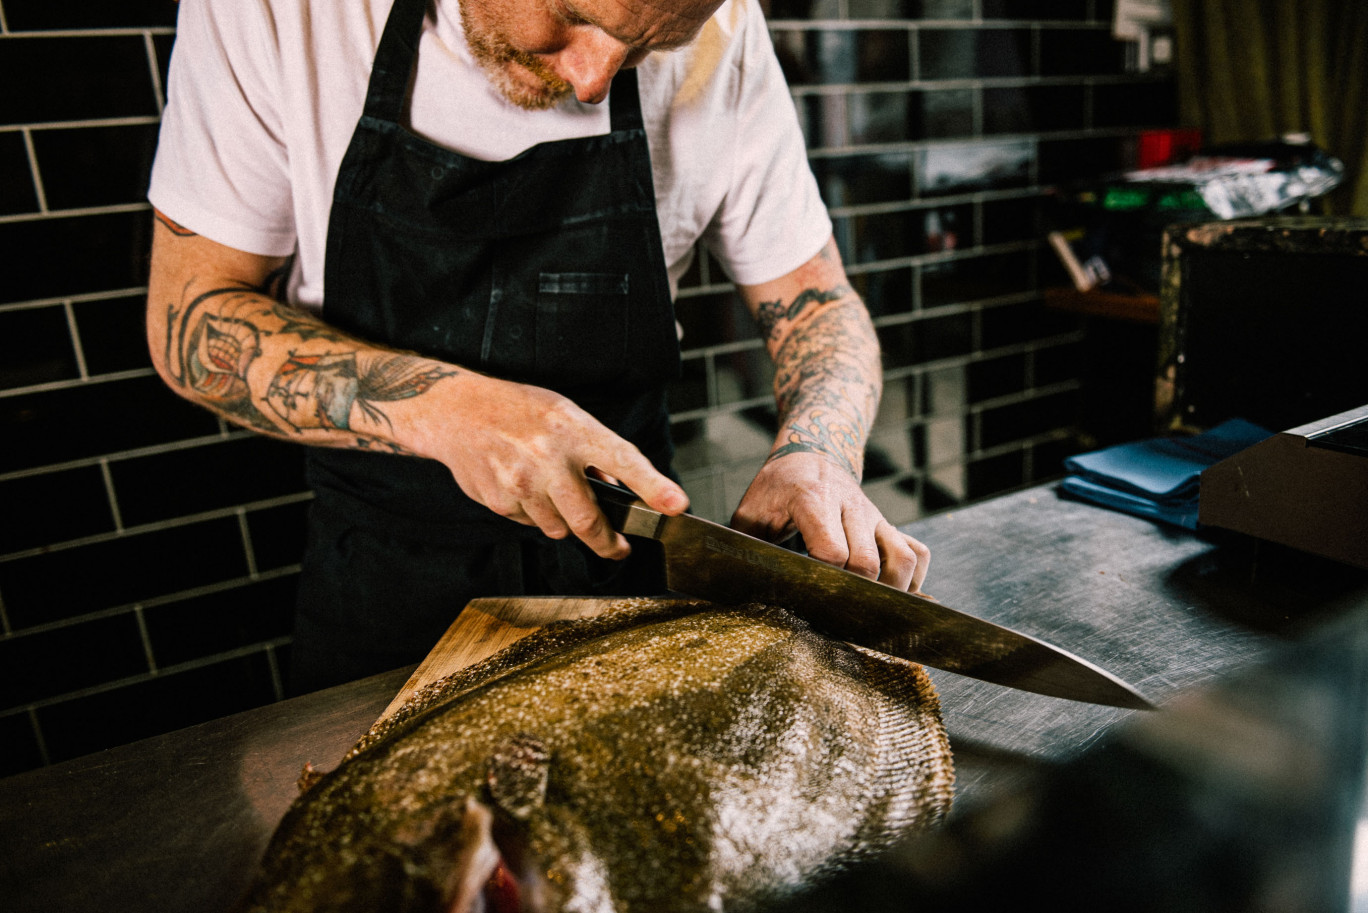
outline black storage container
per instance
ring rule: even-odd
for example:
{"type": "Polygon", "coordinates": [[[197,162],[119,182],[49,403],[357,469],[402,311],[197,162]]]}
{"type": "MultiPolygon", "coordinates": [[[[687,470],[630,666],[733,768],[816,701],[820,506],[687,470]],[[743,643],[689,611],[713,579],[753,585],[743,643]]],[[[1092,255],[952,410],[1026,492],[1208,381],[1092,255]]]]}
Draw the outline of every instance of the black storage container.
{"type": "Polygon", "coordinates": [[[1275,433],[1368,403],[1368,220],[1291,217],[1271,217],[1170,227],[1164,236],[1156,409],[1160,431],[1203,430],[1231,417],[1245,418],[1275,433]]]}

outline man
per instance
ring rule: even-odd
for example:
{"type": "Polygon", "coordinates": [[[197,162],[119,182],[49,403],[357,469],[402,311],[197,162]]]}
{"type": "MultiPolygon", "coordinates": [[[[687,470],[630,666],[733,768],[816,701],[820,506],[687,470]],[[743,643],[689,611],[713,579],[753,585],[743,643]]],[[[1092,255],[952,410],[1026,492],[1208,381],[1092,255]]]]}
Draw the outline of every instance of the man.
{"type": "Polygon", "coordinates": [[[921,586],[929,553],[882,518],[858,486],[863,450],[881,389],[877,343],[865,309],[847,283],[756,0],[255,0],[183,0],[151,199],[157,210],[148,307],[149,340],[155,364],[172,389],[246,427],[308,445],[313,502],[292,663],[299,688],[317,687],[420,659],[467,599],[486,594],[658,593],[658,568],[605,522],[585,476],[617,480],[669,515],[686,510],[687,496],[673,478],[664,388],[679,368],[672,293],[700,237],[732,274],[774,357],[781,428],[770,457],[739,504],[732,525],[770,539],[798,530],[812,556],[905,589],[921,586]]]}

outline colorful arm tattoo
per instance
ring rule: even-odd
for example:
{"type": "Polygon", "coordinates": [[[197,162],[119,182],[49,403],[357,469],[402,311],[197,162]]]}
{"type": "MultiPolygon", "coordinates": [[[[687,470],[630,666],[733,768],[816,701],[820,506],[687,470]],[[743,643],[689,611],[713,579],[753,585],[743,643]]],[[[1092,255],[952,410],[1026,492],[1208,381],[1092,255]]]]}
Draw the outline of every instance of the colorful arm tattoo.
{"type": "MultiPolygon", "coordinates": [[[[206,291],[185,302],[168,304],[164,357],[169,380],[192,398],[247,427],[277,436],[302,438],[309,432],[336,432],[347,432],[349,446],[405,452],[400,446],[365,427],[392,427],[382,404],[420,396],[442,378],[457,375],[457,369],[404,353],[372,350],[305,312],[276,301],[289,274],[289,261],[266,277],[259,288],[240,283],[206,291]],[[253,391],[253,369],[263,357],[263,344],[268,340],[289,346],[280,365],[264,384],[265,391],[253,391]]],[[[184,232],[160,216],[162,223],[180,235],[184,232]]]]}
{"type": "Polygon", "coordinates": [[[880,366],[877,343],[866,311],[850,287],[842,285],[829,289],[806,288],[787,305],[782,301],[761,302],[756,316],[769,344],[776,366],[775,391],[783,440],[769,455],[770,461],[795,452],[814,452],[830,458],[857,479],[861,478],[863,453],[881,391],[880,366]]]}

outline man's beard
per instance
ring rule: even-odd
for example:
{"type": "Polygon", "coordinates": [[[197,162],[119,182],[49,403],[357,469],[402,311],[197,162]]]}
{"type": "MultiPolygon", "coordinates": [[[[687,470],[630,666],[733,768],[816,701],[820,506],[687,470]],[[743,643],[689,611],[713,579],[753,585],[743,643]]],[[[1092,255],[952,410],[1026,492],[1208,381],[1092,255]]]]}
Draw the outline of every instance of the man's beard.
{"type": "Polygon", "coordinates": [[[463,1],[459,6],[467,42],[474,57],[493,84],[508,101],[525,110],[544,110],[554,107],[573,92],[573,86],[555,74],[548,66],[535,56],[512,47],[491,31],[483,31],[472,21],[466,9],[467,4],[463,1]],[[508,69],[513,64],[520,65],[533,75],[541,85],[536,88],[530,87],[508,69]]]}

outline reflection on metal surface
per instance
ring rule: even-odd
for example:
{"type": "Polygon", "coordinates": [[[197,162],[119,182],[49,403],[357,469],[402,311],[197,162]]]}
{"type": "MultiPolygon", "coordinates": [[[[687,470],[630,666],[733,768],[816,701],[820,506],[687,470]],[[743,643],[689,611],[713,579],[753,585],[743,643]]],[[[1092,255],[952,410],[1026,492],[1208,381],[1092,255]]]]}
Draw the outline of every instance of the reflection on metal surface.
{"type": "MultiPolygon", "coordinates": [[[[1364,909],[1368,854],[1365,844],[1365,778],[1368,756],[1368,601],[1359,601],[1351,615],[1302,644],[1279,651],[1270,660],[1227,681],[1178,697],[1157,714],[1134,718],[1074,761],[1031,776],[1026,783],[952,821],[944,831],[906,844],[891,857],[833,888],[854,907],[872,913],[901,909],[910,897],[923,910],[980,910],[1010,899],[1013,906],[1050,905],[1058,909],[1201,911],[1339,911],[1364,909]]],[[[793,911],[820,908],[806,902],[793,911]]]]}
{"type": "Polygon", "coordinates": [[[1146,710],[1151,704],[1130,685],[1093,664],[1038,639],[949,608],[934,601],[887,586],[694,516],[663,516],[621,489],[595,482],[601,502],[613,525],[625,534],[652,538],[663,543],[668,586],[676,592],[725,604],[754,602],[785,607],[825,634],[889,654],[993,683],[1066,699],[1146,710]]]}
{"type": "Polygon", "coordinates": [[[1356,828],[1353,846],[1350,883],[1350,910],[1359,913],[1368,909],[1368,818],[1361,812],[1356,828]]]}

